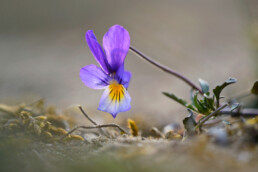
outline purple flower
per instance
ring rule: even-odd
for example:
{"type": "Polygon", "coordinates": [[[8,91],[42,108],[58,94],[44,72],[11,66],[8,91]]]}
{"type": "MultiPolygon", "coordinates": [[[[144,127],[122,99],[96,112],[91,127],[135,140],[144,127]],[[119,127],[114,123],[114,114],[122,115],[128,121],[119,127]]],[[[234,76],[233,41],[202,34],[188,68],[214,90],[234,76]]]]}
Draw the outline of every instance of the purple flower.
{"type": "Polygon", "coordinates": [[[93,55],[100,66],[100,68],[93,64],[83,67],[80,71],[80,77],[84,84],[89,87],[93,89],[105,89],[105,90],[100,100],[98,110],[104,111],[109,113],[115,118],[118,113],[130,110],[131,106],[130,107],[131,98],[127,90],[131,77],[131,73],[124,70],[124,61],[130,46],[130,37],[128,31],[119,25],[113,25],[103,37],[103,49],[97,40],[92,30],[87,31],[85,36],[89,47],[93,55]]]}

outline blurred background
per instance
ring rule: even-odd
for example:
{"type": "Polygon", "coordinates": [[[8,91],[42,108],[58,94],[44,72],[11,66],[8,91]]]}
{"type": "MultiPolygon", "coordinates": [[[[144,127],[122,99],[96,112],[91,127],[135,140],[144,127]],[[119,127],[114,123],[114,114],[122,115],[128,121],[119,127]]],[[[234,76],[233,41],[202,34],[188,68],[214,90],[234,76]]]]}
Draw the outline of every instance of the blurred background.
{"type": "MultiPolygon", "coordinates": [[[[224,95],[230,95],[250,89],[258,74],[257,66],[258,58],[258,0],[197,0],[193,1],[181,0],[129,0],[78,0],[74,1],[66,0],[11,0],[0,0],[0,101],[7,103],[30,102],[44,98],[48,104],[53,104],[62,110],[76,104],[82,104],[93,117],[94,115],[114,121],[110,115],[96,110],[103,91],[90,89],[81,82],[78,71],[84,66],[96,63],[84,39],[84,35],[87,30],[93,29],[100,43],[106,31],[114,24],[119,24],[125,27],[130,33],[132,45],[159,62],[166,65],[190,78],[193,82],[198,83],[198,78],[202,78],[210,83],[211,88],[230,77],[238,78],[238,83],[231,86],[231,90],[225,88],[224,95]]],[[[132,98],[132,107],[131,111],[119,114],[116,120],[132,117],[147,119],[156,124],[178,121],[188,115],[184,108],[161,94],[162,91],[167,91],[189,100],[189,94],[190,88],[184,83],[176,78],[165,73],[140,59],[129,51],[126,61],[126,69],[132,72],[133,76],[128,90],[132,98]]]]}

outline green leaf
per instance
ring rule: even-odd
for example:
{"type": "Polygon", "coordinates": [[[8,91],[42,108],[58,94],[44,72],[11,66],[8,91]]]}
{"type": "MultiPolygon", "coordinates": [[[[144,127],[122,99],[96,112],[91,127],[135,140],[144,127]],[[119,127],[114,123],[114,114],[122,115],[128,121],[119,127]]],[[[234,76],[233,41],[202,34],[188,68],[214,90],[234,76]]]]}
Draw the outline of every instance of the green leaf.
{"type": "Polygon", "coordinates": [[[184,106],[186,106],[187,102],[184,100],[180,98],[179,98],[173,94],[172,93],[162,92],[163,94],[172,99],[184,106]]]}
{"type": "Polygon", "coordinates": [[[195,133],[195,127],[197,124],[194,118],[193,112],[190,110],[189,111],[188,109],[189,113],[188,117],[184,118],[183,122],[184,126],[184,127],[188,133],[193,134],[195,133]]]}
{"type": "Polygon", "coordinates": [[[209,84],[205,81],[201,79],[199,79],[199,82],[203,93],[205,93],[209,92],[209,84]]]}
{"type": "Polygon", "coordinates": [[[197,112],[197,111],[193,105],[189,104],[186,106],[188,109],[194,110],[193,111],[197,112]]]}
{"type": "Polygon", "coordinates": [[[195,91],[196,90],[192,89],[190,91],[190,99],[193,103],[195,92],[195,91]]]}
{"type": "Polygon", "coordinates": [[[253,86],[251,90],[251,93],[258,95],[258,81],[256,81],[253,86]]]}
{"type": "Polygon", "coordinates": [[[207,110],[207,108],[204,104],[204,102],[199,101],[198,98],[198,92],[196,92],[194,97],[193,104],[197,109],[199,113],[206,114],[207,110]]]}
{"type": "Polygon", "coordinates": [[[213,111],[215,110],[214,103],[214,99],[210,97],[204,97],[204,101],[207,108],[213,111]]]}
{"type": "Polygon", "coordinates": [[[233,78],[230,78],[222,84],[215,87],[215,89],[213,89],[213,92],[217,102],[217,107],[219,107],[219,103],[220,95],[223,89],[227,86],[236,82],[237,82],[237,79],[233,78]]]}
{"type": "Polygon", "coordinates": [[[162,92],[164,95],[172,99],[182,105],[188,108],[189,109],[194,110],[192,111],[196,111],[196,110],[193,106],[189,104],[184,100],[180,98],[179,98],[173,94],[172,93],[162,92]]]}

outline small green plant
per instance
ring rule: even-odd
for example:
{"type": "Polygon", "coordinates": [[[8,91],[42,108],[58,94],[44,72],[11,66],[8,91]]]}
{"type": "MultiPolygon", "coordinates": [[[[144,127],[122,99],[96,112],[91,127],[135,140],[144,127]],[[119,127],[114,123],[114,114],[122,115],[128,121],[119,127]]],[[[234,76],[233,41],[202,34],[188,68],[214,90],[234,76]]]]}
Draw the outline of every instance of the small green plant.
{"type": "MultiPolygon", "coordinates": [[[[230,78],[221,84],[216,86],[212,91],[212,94],[210,90],[208,82],[205,81],[201,79],[199,79],[200,86],[202,91],[202,94],[197,91],[191,91],[191,92],[190,96],[192,101],[193,102],[189,103],[181,98],[179,98],[175,95],[170,93],[164,92],[162,93],[166,96],[179,103],[187,108],[190,114],[189,117],[185,118],[183,122],[186,130],[191,132],[193,127],[194,128],[196,129],[196,125],[197,126],[198,126],[198,122],[201,122],[206,117],[220,107],[221,104],[220,99],[225,98],[221,96],[221,94],[222,90],[229,85],[237,82],[238,81],[234,78],[230,78]],[[203,116],[200,120],[196,121],[195,121],[193,116],[194,116],[193,112],[197,113],[198,114],[202,114],[203,116]],[[191,121],[190,123],[188,122],[191,121]]],[[[231,111],[238,107],[239,103],[234,103],[231,107],[231,111]]],[[[228,104],[228,102],[224,102],[224,109],[228,104]]],[[[201,125],[198,128],[198,129],[201,125]]]]}
{"type": "MultiPolygon", "coordinates": [[[[225,99],[221,94],[224,88],[228,86],[237,82],[237,79],[233,78],[230,78],[221,84],[217,85],[214,89],[210,90],[210,86],[209,86],[208,82],[202,79],[199,79],[200,86],[195,85],[193,82],[183,75],[155,61],[144,54],[135,48],[131,46],[130,49],[136,54],[148,62],[164,71],[165,72],[174,76],[180,79],[192,88],[190,93],[191,103],[189,103],[185,100],[176,96],[175,94],[166,92],[161,92],[166,96],[187,108],[189,112],[189,116],[184,119],[183,122],[185,128],[188,133],[196,133],[197,130],[201,131],[201,127],[206,121],[212,117],[216,117],[220,114],[235,114],[245,116],[245,117],[256,116],[258,115],[257,109],[252,109],[247,112],[240,111],[241,106],[237,99],[238,98],[229,99],[225,99]],[[221,102],[222,98],[224,98],[225,102],[221,102]],[[225,109],[228,105],[230,108],[225,109]]],[[[258,95],[258,81],[256,81],[253,86],[251,90],[248,94],[241,95],[240,98],[251,94],[252,93],[258,95]]]]}

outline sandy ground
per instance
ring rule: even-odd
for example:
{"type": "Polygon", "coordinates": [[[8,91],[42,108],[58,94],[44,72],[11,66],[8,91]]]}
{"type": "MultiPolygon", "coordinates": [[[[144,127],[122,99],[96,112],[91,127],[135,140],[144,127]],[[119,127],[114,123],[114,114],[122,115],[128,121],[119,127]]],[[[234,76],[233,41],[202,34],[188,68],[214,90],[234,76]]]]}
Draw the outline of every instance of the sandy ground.
{"type": "Polygon", "coordinates": [[[240,172],[244,171],[253,172],[257,171],[257,148],[253,150],[241,150],[235,152],[234,150],[223,147],[219,147],[214,145],[204,145],[205,143],[198,139],[190,143],[188,142],[181,142],[162,140],[142,140],[139,138],[120,138],[116,140],[111,140],[100,138],[91,142],[63,144],[47,144],[39,143],[30,145],[30,149],[18,149],[20,153],[17,153],[17,148],[9,151],[14,154],[7,154],[3,151],[2,157],[7,156],[1,159],[3,164],[0,169],[4,171],[22,171],[31,172],[39,170],[43,172],[47,171],[54,172],[61,171],[65,172],[76,171],[106,171],[119,172],[124,171],[128,172],[135,171],[146,171],[150,172],[163,171],[167,171],[190,172],[197,171],[218,172],[216,171],[240,172]]]}
{"type": "MultiPolygon", "coordinates": [[[[238,84],[232,86],[234,91],[249,89],[256,77],[254,73],[256,66],[248,38],[248,5],[240,1],[230,0],[226,1],[222,0],[172,1],[124,1],[78,1],[74,2],[68,1],[28,1],[14,3],[7,1],[2,1],[1,9],[0,56],[0,101],[11,102],[36,100],[42,97],[46,99],[49,104],[54,104],[61,108],[67,107],[73,104],[83,104],[91,114],[97,114],[110,120],[113,118],[105,113],[96,111],[102,91],[95,91],[88,88],[82,83],[79,77],[80,68],[89,64],[96,63],[84,39],[85,30],[93,29],[101,43],[102,37],[109,27],[115,24],[123,25],[129,32],[131,36],[131,43],[140,50],[162,63],[186,75],[196,83],[199,77],[208,81],[213,88],[217,83],[221,83],[229,77],[239,78],[238,84]]],[[[185,108],[169,100],[160,93],[164,91],[169,91],[187,99],[190,88],[175,78],[164,73],[141,60],[129,51],[126,61],[126,69],[131,71],[133,76],[129,89],[132,99],[132,110],[117,116],[118,120],[121,116],[128,117],[139,116],[150,119],[156,123],[163,122],[167,119],[171,121],[182,119],[186,114],[185,108]]],[[[225,94],[229,95],[233,92],[226,89],[225,94]]]]}

